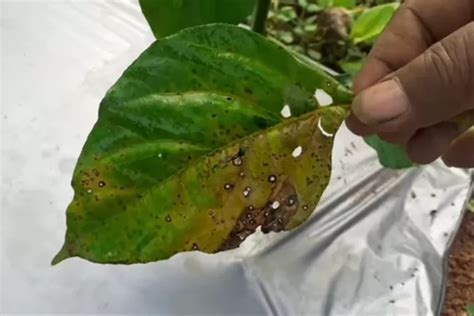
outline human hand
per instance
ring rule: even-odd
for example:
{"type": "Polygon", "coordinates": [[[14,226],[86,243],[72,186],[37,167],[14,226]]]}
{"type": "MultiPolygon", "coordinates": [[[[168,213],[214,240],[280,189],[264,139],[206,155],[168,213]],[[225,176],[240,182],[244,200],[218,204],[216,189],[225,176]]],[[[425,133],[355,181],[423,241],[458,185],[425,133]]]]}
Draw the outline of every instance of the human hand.
{"type": "Polygon", "coordinates": [[[354,83],[353,89],[356,96],[352,105],[352,112],[346,122],[349,128],[355,133],[362,136],[374,134],[389,142],[404,145],[410,158],[415,162],[423,164],[429,163],[441,156],[447,165],[466,168],[474,167],[474,130],[465,131],[474,123],[474,0],[407,0],[401,6],[374,46],[354,83]],[[462,119],[465,124],[457,124],[462,119]]]}

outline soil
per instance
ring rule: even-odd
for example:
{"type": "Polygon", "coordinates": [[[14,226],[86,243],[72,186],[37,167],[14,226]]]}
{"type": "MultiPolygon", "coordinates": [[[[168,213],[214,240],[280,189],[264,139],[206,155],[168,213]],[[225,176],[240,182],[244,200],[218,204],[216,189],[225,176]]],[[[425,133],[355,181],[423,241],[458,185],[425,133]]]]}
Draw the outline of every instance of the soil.
{"type": "Polygon", "coordinates": [[[447,288],[447,300],[444,309],[443,315],[467,316],[467,304],[474,305],[474,212],[467,211],[464,218],[456,239],[452,248],[449,258],[449,272],[447,288]]]}

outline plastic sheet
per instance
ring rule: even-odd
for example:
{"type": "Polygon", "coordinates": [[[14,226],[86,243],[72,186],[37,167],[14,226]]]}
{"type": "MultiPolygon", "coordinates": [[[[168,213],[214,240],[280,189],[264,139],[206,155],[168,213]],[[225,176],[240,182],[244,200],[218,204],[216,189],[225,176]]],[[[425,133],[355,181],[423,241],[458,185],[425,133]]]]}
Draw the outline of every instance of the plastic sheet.
{"type": "Polygon", "coordinates": [[[446,168],[440,163],[403,171],[382,170],[372,150],[360,139],[352,135],[344,128],[337,135],[334,157],[334,171],[330,185],[313,217],[301,228],[288,233],[251,236],[239,249],[214,255],[195,253],[180,254],[167,261],[133,266],[96,265],[79,259],[71,259],[54,268],[49,266],[50,260],[62,244],[65,230],[65,209],[73,194],[69,184],[75,160],[96,118],[99,103],[106,91],[126,68],[154,39],[135,1],[2,1],[1,5],[2,79],[2,185],[1,313],[56,313],[263,314],[286,315],[313,314],[406,314],[429,315],[439,313],[443,300],[447,249],[455,234],[471,187],[471,172],[446,168]]]}

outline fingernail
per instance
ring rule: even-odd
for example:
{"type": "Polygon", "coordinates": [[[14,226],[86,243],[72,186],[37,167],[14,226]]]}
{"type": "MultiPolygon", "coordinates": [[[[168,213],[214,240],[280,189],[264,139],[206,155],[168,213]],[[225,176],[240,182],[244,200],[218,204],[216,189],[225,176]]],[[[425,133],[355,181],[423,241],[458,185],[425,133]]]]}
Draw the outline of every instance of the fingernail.
{"type": "Polygon", "coordinates": [[[352,110],[359,120],[368,125],[377,125],[389,122],[399,117],[407,111],[409,107],[409,102],[408,98],[397,79],[393,78],[375,85],[366,89],[356,96],[352,105],[352,110]]]}

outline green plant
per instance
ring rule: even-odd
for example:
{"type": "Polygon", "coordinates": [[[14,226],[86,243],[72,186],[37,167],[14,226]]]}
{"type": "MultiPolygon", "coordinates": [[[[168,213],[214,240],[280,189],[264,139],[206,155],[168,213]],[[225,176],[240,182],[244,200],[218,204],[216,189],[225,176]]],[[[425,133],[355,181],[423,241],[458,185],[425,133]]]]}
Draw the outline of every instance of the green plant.
{"type": "Polygon", "coordinates": [[[354,44],[362,43],[363,42],[368,43],[372,43],[383,30],[385,26],[390,20],[393,14],[399,6],[395,1],[394,3],[390,3],[376,6],[365,10],[360,14],[354,23],[351,30],[350,37],[354,44]]]}
{"type": "Polygon", "coordinates": [[[466,311],[468,316],[474,316],[474,305],[470,304],[467,304],[466,311]]]}
{"type": "Polygon", "coordinates": [[[173,34],[184,28],[210,23],[221,22],[236,24],[244,21],[247,16],[251,13],[257,0],[197,0],[140,0],[140,4],[143,12],[156,38],[159,38],[173,34]]]}
{"type": "MultiPolygon", "coordinates": [[[[259,0],[252,24],[255,32],[239,27],[215,22],[238,23],[250,10],[251,1],[232,1],[237,11],[229,12],[216,0],[188,0],[162,1],[140,0],[142,8],[158,40],[149,47],[126,71],[101,102],[98,119],[84,146],[73,175],[74,198],[67,210],[67,230],[65,244],[52,263],[57,263],[74,255],[99,263],[135,263],[166,259],[178,252],[196,250],[210,253],[236,247],[260,225],[263,232],[289,230],[303,223],[315,207],[330,178],[333,136],[346,116],[352,96],[347,88],[325,72],[314,62],[277,42],[257,33],[263,33],[269,1],[259,0]],[[325,108],[315,92],[326,94],[332,103],[325,108]]],[[[292,20],[293,13],[283,10],[278,18],[292,20]]]]}
{"type": "Polygon", "coordinates": [[[268,30],[270,35],[288,45],[295,50],[338,71],[347,73],[351,77],[359,70],[364,58],[371,46],[374,40],[382,31],[399,5],[398,1],[394,0],[389,3],[368,1],[306,0],[279,0],[270,13],[268,30]],[[373,3],[369,7],[368,3],[373,3]]]}

